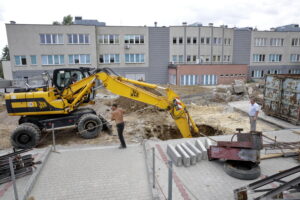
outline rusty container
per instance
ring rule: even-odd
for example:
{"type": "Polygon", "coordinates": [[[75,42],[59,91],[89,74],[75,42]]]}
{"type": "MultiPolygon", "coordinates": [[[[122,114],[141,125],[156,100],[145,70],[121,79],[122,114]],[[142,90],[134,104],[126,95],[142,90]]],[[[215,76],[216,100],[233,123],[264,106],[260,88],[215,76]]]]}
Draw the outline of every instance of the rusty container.
{"type": "Polygon", "coordinates": [[[279,118],[292,123],[296,125],[300,125],[300,75],[294,74],[280,74],[278,75],[266,75],[265,80],[264,99],[263,106],[263,110],[265,114],[279,118]]]}

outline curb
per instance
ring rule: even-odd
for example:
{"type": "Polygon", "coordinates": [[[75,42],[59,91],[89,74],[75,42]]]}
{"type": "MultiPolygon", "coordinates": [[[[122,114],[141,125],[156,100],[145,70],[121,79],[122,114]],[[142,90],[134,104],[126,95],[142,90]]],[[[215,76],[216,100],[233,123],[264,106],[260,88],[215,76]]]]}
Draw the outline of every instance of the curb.
{"type": "Polygon", "coordinates": [[[152,186],[153,184],[153,180],[152,175],[153,177],[153,171],[151,165],[150,159],[148,159],[148,157],[146,147],[146,141],[148,140],[144,140],[142,143],[145,156],[145,162],[147,170],[147,175],[149,184],[149,188],[151,192],[152,196],[152,199],[155,200],[160,200],[159,194],[158,193],[157,188],[153,188],[152,186]]]}
{"type": "Polygon", "coordinates": [[[42,160],[42,164],[40,166],[30,178],[24,190],[24,196],[21,198],[19,199],[26,200],[27,200],[28,197],[33,188],[33,187],[35,184],[38,177],[46,163],[50,155],[51,151],[51,147],[48,147],[45,152],[43,156],[42,156],[40,160],[42,160]]]}

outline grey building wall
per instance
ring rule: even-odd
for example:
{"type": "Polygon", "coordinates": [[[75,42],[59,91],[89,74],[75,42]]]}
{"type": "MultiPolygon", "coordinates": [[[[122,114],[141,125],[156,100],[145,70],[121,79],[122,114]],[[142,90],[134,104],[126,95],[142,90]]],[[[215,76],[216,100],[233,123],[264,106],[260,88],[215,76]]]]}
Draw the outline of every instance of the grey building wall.
{"type": "Polygon", "coordinates": [[[168,81],[168,74],[169,52],[169,46],[170,48],[169,41],[170,29],[167,27],[149,27],[149,70],[148,77],[150,77],[146,80],[149,82],[155,83],[166,84],[168,81]]]}
{"type": "Polygon", "coordinates": [[[249,66],[249,74],[251,77],[252,71],[256,71],[259,70],[264,72],[264,74],[269,73],[270,70],[279,70],[280,74],[288,74],[289,72],[289,70],[298,69],[300,69],[300,65],[270,65],[259,65],[261,66],[255,65],[257,66],[249,66]]]}
{"type": "Polygon", "coordinates": [[[121,67],[113,68],[115,67],[110,67],[111,69],[119,75],[125,77],[127,76],[125,75],[132,74],[145,74],[145,81],[149,82],[149,68],[147,67],[121,67]]]}
{"type": "Polygon", "coordinates": [[[250,63],[251,47],[251,30],[234,30],[233,52],[233,58],[232,63],[235,64],[248,64],[250,63]]]}

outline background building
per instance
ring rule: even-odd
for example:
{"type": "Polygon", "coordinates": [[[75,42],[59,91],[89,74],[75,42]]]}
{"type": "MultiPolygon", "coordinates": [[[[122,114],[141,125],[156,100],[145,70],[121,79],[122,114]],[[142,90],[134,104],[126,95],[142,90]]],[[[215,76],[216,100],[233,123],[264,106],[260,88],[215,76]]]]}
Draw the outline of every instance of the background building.
{"type": "Polygon", "coordinates": [[[95,20],[84,20],[80,17],[75,17],[74,25],[39,25],[10,23],[6,25],[7,35],[11,58],[10,65],[11,70],[6,70],[6,74],[10,74],[15,80],[28,81],[38,80],[42,72],[47,71],[51,73],[54,68],[83,67],[95,67],[99,68],[108,67],[125,77],[133,79],[162,84],[199,85],[229,84],[235,79],[260,78],[267,73],[300,73],[300,29],[296,24],[276,28],[269,31],[260,31],[249,28],[230,28],[226,26],[216,27],[211,24],[204,26],[199,23],[188,25],[184,23],[180,26],[160,27],[134,26],[108,26],[103,22],[95,20]]]}

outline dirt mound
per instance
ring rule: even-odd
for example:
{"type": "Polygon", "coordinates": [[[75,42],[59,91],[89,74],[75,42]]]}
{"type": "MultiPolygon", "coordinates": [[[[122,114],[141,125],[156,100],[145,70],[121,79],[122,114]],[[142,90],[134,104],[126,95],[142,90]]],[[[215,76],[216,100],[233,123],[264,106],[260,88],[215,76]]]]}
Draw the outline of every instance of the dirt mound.
{"type": "Polygon", "coordinates": [[[116,103],[119,107],[123,108],[126,112],[134,112],[140,110],[149,106],[149,105],[144,103],[135,101],[128,98],[122,97],[120,97],[113,102],[114,103],[116,103]]]}

